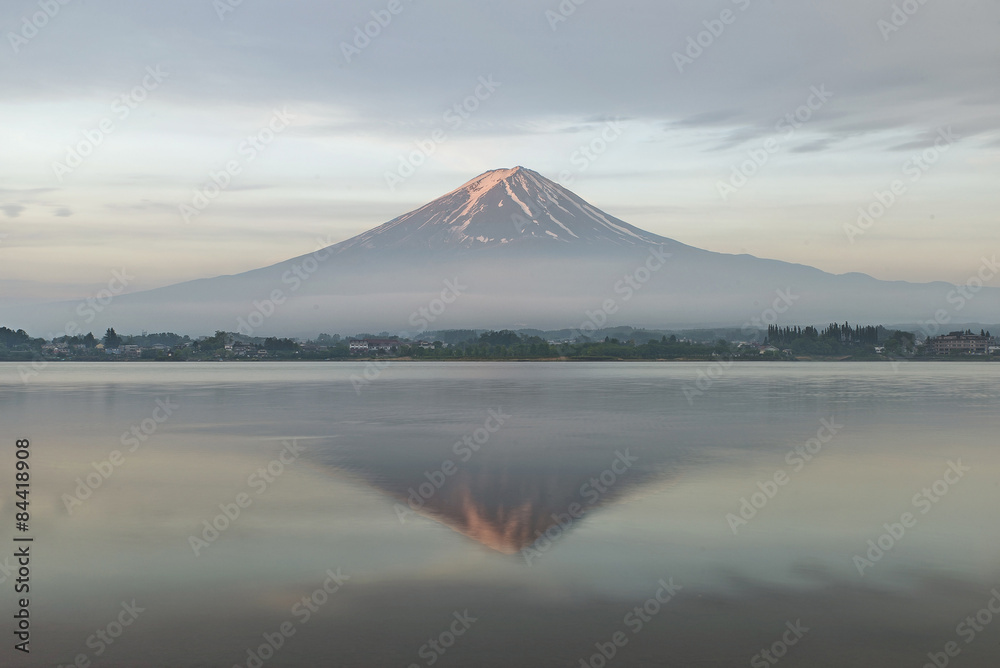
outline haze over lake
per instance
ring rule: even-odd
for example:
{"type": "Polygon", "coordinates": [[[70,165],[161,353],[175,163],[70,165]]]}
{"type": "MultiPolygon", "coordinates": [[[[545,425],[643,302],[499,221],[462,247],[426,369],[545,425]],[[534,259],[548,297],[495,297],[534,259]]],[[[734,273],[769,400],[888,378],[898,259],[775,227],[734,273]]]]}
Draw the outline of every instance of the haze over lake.
{"type": "MultiPolygon", "coordinates": [[[[13,666],[70,665],[81,653],[96,666],[163,665],[247,666],[271,636],[291,628],[265,666],[539,666],[602,665],[602,646],[615,666],[769,665],[764,649],[787,666],[923,666],[953,642],[959,667],[998,665],[1000,628],[987,607],[1000,605],[1000,529],[989,519],[1000,498],[996,428],[1000,381],[993,366],[961,363],[739,364],[717,366],[706,383],[707,363],[396,363],[361,385],[365,364],[51,364],[24,386],[14,364],[0,364],[0,414],[6,438],[29,438],[32,444],[33,652],[11,658],[13,666]],[[112,626],[124,611],[140,609],[126,627],[112,626]],[[120,631],[106,644],[96,631],[120,631]]],[[[16,499],[5,485],[0,498],[9,515],[16,499]]]]}

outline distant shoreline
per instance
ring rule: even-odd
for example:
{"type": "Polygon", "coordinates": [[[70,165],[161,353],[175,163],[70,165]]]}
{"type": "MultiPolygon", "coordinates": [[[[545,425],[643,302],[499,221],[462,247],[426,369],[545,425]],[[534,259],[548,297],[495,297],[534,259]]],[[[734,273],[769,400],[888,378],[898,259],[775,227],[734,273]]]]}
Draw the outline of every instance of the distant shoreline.
{"type": "Polygon", "coordinates": [[[478,358],[418,359],[410,357],[367,357],[320,359],[280,359],[274,358],[252,359],[181,360],[145,359],[112,359],[100,360],[86,359],[0,360],[0,364],[133,364],[137,363],[154,364],[203,364],[316,363],[453,363],[476,362],[507,363],[633,363],[638,364],[685,363],[720,363],[730,364],[745,363],[750,364],[773,363],[827,363],[831,362],[854,363],[908,363],[912,362],[929,363],[967,363],[1000,362],[1000,357],[996,356],[960,357],[866,358],[844,357],[806,357],[779,359],[731,358],[689,358],[653,359],[631,358],[478,358]]]}

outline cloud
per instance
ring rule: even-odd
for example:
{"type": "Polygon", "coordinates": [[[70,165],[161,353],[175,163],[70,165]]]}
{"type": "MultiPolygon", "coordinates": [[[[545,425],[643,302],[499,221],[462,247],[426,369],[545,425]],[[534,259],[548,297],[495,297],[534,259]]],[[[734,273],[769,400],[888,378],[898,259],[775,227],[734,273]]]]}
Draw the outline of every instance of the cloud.
{"type": "MultiPolygon", "coordinates": [[[[272,0],[238,8],[221,23],[210,5],[200,0],[178,0],[167,10],[121,0],[95,0],[84,11],[67,6],[14,66],[0,69],[0,81],[8,99],[76,97],[91,89],[119,95],[138,84],[146,65],[160,63],[172,76],[156,94],[173,104],[196,106],[235,102],[259,106],[287,100],[332,107],[346,103],[375,123],[438,117],[442,110],[469,94],[479,76],[495,75],[503,84],[488,115],[508,120],[570,114],[585,119],[621,116],[675,118],[687,122],[717,122],[731,116],[750,124],[773,124],[810,85],[828,84],[854,116],[892,109],[914,122],[933,110],[923,103],[940,102],[937,111],[973,100],[996,105],[996,96],[984,97],[982,84],[996,71],[997,57],[988,27],[1000,19],[998,6],[982,3],[968,14],[928,5],[887,46],[875,25],[885,12],[865,0],[847,0],[823,8],[755,2],[682,74],[673,67],[672,57],[718,13],[700,3],[666,3],[650,0],[588,5],[553,32],[536,0],[510,0],[501,12],[488,4],[443,0],[430,4],[410,4],[349,63],[340,49],[371,16],[363,5],[305,0],[292,6],[272,0]]],[[[16,58],[9,48],[0,60],[16,58]]]]}
{"type": "Polygon", "coordinates": [[[666,125],[668,129],[676,127],[714,127],[726,124],[739,116],[738,112],[731,110],[717,110],[704,112],[676,121],[668,122],[666,125]]]}
{"type": "Polygon", "coordinates": [[[18,204],[8,204],[6,205],[0,205],[0,211],[3,211],[8,218],[18,218],[22,212],[26,210],[26,207],[18,204]]]}
{"type": "Polygon", "coordinates": [[[794,153],[807,153],[824,151],[830,148],[838,139],[834,137],[826,137],[797,145],[790,150],[794,153]]]}
{"type": "MultiPolygon", "coordinates": [[[[798,231],[836,228],[835,211],[856,209],[855,196],[881,184],[883,164],[897,159],[886,151],[925,148],[930,130],[951,123],[963,137],[982,134],[959,149],[982,154],[941,167],[957,186],[926,205],[952,211],[988,198],[988,168],[1000,148],[1000,88],[992,84],[1000,65],[994,30],[1000,22],[1000,3],[973,3],[961,10],[931,2],[886,41],[876,25],[892,11],[888,4],[859,0],[825,3],[733,2],[711,3],[634,0],[618,3],[584,3],[554,30],[544,14],[559,1],[509,0],[501,5],[457,0],[410,2],[348,63],[342,49],[385,3],[332,3],[325,0],[243,2],[221,21],[210,1],[194,0],[154,4],[115,0],[69,3],[19,52],[0,48],[0,112],[10,121],[0,128],[0,200],[20,203],[0,209],[9,218],[37,205],[75,221],[49,221],[94,236],[95,242],[115,248],[153,223],[166,240],[177,232],[177,205],[234,157],[247,134],[258,131],[273,109],[287,105],[299,120],[238,175],[199,225],[224,231],[230,215],[280,229],[292,215],[315,221],[329,215],[332,229],[353,231],[424,203],[487,169],[525,163],[553,178],[568,169],[574,190],[613,211],[622,204],[645,218],[629,222],[705,244],[748,248],[783,219],[800,219],[803,200],[826,206],[798,231]],[[727,176],[735,159],[777,135],[783,149],[740,196],[747,237],[739,238],[703,222],[731,217],[718,211],[717,180],[727,176]],[[104,117],[114,120],[115,129],[60,188],[50,172],[52,160],[80,143],[104,117]],[[411,181],[390,194],[383,175],[442,127],[448,135],[411,181]],[[628,120],[628,131],[597,161],[577,173],[576,150],[610,119],[628,120]],[[723,5],[737,17],[680,73],[672,57],[717,18],[723,5]],[[775,124],[805,103],[817,86],[826,86],[835,95],[786,143],[775,124]],[[502,83],[457,130],[443,123],[443,113],[475,92],[480,76],[502,83]],[[170,77],[124,117],[111,110],[111,101],[140,86],[148,66],[160,66],[170,77]],[[759,208],[766,193],[774,193],[774,206],[759,208]]],[[[766,235],[770,254],[796,260],[798,239],[766,235]]],[[[962,226],[981,225],[985,210],[961,210],[962,226]]],[[[271,239],[260,247],[261,258],[275,253],[271,239]]],[[[58,243],[44,227],[37,243],[58,243]]]]}
{"type": "Polygon", "coordinates": [[[40,188],[18,189],[0,188],[0,195],[29,195],[53,192],[57,191],[59,189],[53,188],[40,188]]]}
{"type": "Polygon", "coordinates": [[[731,130],[722,138],[720,142],[710,149],[715,151],[732,149],[752,140],[767,138],[776,135],[778,131],[771,125],[766,126],[760,125],[758,126],[747,126],[741,127],[731,130]]]}

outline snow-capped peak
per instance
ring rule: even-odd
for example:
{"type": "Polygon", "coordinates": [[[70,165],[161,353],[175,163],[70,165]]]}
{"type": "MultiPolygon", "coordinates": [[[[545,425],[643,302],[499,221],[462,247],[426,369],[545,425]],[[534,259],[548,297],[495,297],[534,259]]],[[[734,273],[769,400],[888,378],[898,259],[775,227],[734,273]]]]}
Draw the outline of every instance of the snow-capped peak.
{"type": "Polygon", "coordinates": [[[515,245],[568,244],[594,246],[632,247],[664,244],[665,239],[632,226],[603,212],[556,183],[525,167],[489,170],[428,204],[341,244],[342,250],[349,248],[385,248],[468,249],[515,245]]]}

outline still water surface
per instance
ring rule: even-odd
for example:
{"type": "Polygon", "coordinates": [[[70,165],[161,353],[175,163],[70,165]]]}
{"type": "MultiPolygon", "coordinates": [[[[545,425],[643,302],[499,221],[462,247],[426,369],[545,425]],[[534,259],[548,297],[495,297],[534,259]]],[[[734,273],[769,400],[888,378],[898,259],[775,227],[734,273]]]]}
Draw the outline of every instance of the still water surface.
{"type": "Polygon", "coordinates": [[[363,384],[364,364],[53,364],[23,385],[13,364],[0,365],[0,410],[3,541],[14,536],[13,440],[31,439],[31,655],[12,651],[13,580],[0,558],[6,632],[0,665],[51,667],[84,658],[95,666],[257,666],[331,666],[769,666],[922,666],[951,648],[951,666],[1000,666],[1000,591],[1000,448],[1000,366],[965,364],[746,364],[712,370],[705,364],[393,363],[363,384]]]}

